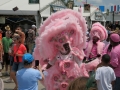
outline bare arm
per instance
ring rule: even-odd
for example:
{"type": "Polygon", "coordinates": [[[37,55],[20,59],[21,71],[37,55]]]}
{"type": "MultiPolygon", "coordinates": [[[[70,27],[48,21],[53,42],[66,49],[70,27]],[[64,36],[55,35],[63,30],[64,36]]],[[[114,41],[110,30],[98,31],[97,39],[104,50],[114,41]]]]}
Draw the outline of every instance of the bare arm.
{"type": "Polygon", "coordinates": [[[33,31],[33,39],[35,39],[35,31],[33,31]]]}
{"type": "Polygon", "coordinates": [[[112,81],[111,83],[112,85],[112,89],[114,87],[115,81],[112,81]]]}
{"type": "Polygon", "coordinates": [[[56,56],[53,60],[49,60],[49,61],[47,65],[46,69],[50,69],[48,68],[52,67],[52,65],[54,65],[57,59],[56,60],[56,56]]]}
{"type": "Polygon", "coordinates": [[[25,40],[25,36],[24,32],[17,30],[15,31],[20,35],[21,39],[21,43],[23,43],[24,45],[25,40]]]}
{"type": "Polygon", "coordinates": [[[52,65],[51,66],[48,62],[46,69],[49,69],[52,65]]]}
{"type": "Polygon", "coordinates": [[[43,78],[39,81],[43,81],[44,80],[44,76],[42,72],[41,65],[39,63],[38,70],[39,70],[42,77],[43,78]]]}
{"type": "Polygon", "coordinates": [[[20,54],[16,53],[16,56],[23,56],[26,52],[27,54],[27,49],[26,51],[25,49],[24,54],[20,54]]]}

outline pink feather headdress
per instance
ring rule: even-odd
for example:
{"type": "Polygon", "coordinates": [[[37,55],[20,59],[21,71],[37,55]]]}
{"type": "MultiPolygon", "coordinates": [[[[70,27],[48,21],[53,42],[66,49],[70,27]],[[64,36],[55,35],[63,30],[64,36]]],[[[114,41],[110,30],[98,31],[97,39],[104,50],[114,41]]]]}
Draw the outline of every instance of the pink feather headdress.
{"type": "Polygon", "coordinates": [[[100,41],[104,41],[103,40],[107,39],[108,33],[107,35],[107,31],[103,25],[101,25],[98,21],[96,24],[95,22],[92,26],[92,30],[91,28],[90,35],[92,39],[93,36],[97,36],[100,40],[100,41]]]}
{"type": "Polygon", "coordinates": [[[39,53],[39,57],[43,59],[52,58],[58,53],[58,50],[56,48],[55,43],[61,43],[65,41],[65,42],[69,42],[72,47],[76,47],[80,50],[82,50],[85,44],[86,40],[86,33],[87,27],[86,22],[84,18],[81,14],[82,13],[78,12],[68,9],[64,9],[66,10],[59,11],[53,14],[49,17],[48,18],[41,26],[38,33],[39,33],[39,37],[36,40],[36,48],[33,50],[35,50],[34,54],[35,56],[35,52],[39,53]]]}
{"type": "Polygon", "coordinates": [[[87,47],[86,51],[85,49],[86,55],[86,56],[88,59],[91,52],[93,46],[93,42],[92,39],[95,35],[96,36],[100,39],[97,43],[97,54],[102,54],[103,49],[104,45],[105,44],[100,41],[102,41],[106,39],[107,39],[108,36],[107,31],[104,26],[102,26],[98,21],[96,24],[95,22],[92,26],[92,30],[91,28],[90,35],[91,39],[88,44],[87,47]]]}

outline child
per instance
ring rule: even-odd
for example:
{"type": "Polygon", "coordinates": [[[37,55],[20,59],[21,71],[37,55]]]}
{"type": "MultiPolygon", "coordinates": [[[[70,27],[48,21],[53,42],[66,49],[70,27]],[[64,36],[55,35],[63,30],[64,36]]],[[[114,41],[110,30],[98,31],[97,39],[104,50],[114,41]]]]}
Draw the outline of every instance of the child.
{"type": "Polygon", "coordinates": [[[112,68],[110,66],[109,68],[110,56],[107,54],[106,54],[102,56],[102,61],[100,67],[97,68],[95,77],[97,84],[97,86],[98,90],[112,90],[112,84],[114,80],[115,82],[116,76],[115,78],[115,74],[112,68]]]}
{"type": "MultiPolygon", "coordinates": [[[[12,66],[14,61],[13,60],[12,52],[14,44],[13,41],[10,45],[9,49],[8,53],[9,52],[10,65],[10,71],[11,73],[12,66]]],[[[11,75],[9,79],[8,77],[8,79],[3,82],[7,83],[11,83],[12,81],[11,75]]]]}
{"type": "Polygon", "coordinates": [[[67,89],[68,90],[95,90],[97,89],[91,86],[93,85],[89,86],[88,83],[88,81],[91,85],[93,82],[89,81],[89,78],[87,77],[79,77],[77,78],[70,83],[67,89]]]}
{"type": "Polygon", "coordinates": [[[1,74],[2,69],[2,65],[3,59],[2,60],[3,52],[3,46],[1,40],[0,42],[0,78],[2,76],[2,72],[1,74]]]}

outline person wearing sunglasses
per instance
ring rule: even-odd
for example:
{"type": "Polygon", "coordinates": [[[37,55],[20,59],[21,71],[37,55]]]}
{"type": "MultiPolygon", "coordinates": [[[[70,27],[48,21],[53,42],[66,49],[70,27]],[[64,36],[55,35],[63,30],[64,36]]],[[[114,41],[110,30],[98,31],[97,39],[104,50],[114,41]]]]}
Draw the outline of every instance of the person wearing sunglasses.
{"type": "Polygon", "coordinates": [[[14,60],[11,72],[11,76],[13,80],[14,81],[16,86],[15,86],[14,90],[17,90],[17,85],[16,76],[16,72],[24,67],[22,59],[23,55],[27,52],[26,48],[24,44],[22,44],[20,35],[18,34],[14,34],[13,38],[14,44],[13,48],[12,53],[14,60]]]}

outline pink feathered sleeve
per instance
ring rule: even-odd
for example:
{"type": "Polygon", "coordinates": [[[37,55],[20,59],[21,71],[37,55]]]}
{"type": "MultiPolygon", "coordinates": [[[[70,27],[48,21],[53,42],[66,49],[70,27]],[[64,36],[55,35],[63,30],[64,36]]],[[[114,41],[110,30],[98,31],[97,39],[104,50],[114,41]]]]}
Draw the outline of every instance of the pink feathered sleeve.
{"type": "Polygon", "coordinates": [[[117,53],[113,51],[112,53],[111,51],[111,58],[110,63],[113,67],[117,67],[119,64],[118,58],[118,54],[117,53]]]}
{"type": "Polygon", "coordinates": [[[103,56],[105,54],[109,54],[107,52],[109,45],[109,44],[104,48],[103,52],[103,56]]]}

